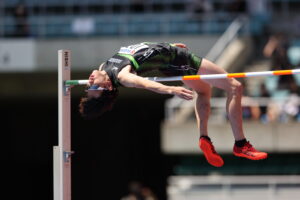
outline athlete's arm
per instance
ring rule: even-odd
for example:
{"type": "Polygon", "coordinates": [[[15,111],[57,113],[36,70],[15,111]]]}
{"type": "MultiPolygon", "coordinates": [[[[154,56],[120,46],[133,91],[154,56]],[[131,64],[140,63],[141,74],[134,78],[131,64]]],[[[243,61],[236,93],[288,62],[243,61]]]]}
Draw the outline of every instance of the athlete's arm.
{"type": "Polygon", "coordinates": [[[164,85],[160,83],[152,81],[131,73],[131,67],[132,66],[128,65],[120,71],[118,75],[118,79],[121,84],[126,87],[130,87],[137,88],[146,89],[157,93],[166,94],[172,94],[184,99],[189,100],[193,99],[193,92],[183,87],[174,86],[170,86],[164,85]]]}

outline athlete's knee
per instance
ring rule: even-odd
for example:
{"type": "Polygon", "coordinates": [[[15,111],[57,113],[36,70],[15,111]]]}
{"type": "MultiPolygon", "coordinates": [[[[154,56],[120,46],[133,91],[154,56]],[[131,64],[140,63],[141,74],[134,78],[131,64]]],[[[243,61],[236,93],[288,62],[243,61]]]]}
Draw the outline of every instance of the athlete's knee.
{"type": "Polygon", "coordinates": [[[209,87],[205,88],[200,89],[202,90],[195,90],[196,94],[197,94],[198,98],[209,98],[211,95],[211,88],[209,87]]]}
{"type": "Polygon", "coordinates": [[[243,91],[243,87],[241,83],[235,79],[232,79],[231,84],[230,90],[228,91],[231,95],[238,96],[242,96],[243,91]]]}

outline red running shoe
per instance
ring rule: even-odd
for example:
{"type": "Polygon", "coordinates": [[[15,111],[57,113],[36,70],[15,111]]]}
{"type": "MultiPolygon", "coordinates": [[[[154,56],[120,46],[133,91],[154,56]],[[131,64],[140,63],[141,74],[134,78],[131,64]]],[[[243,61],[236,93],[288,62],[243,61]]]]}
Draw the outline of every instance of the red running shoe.
{"type": "Polygon", "coordinates": [[[205,157],[209,164],[210,164],[216,167],[220,167],[223,166],[224,162],[221,156],[216,152],[214,147],[211,141],[205,138],[200,138],[199,142],[199,146],[200,148],[203,152],[205,157]]]}
{"type": "Polygon", "coordinates": [[[250,143],[248,140],[243,147],[239,147],[235,145],[234,144],[233,153],[234,155],[240,157],[242,157],[253,160],[259,160],[266,159],[268,155],[268,154],[264,152],[260,152],[255,149],[250,143]]]}

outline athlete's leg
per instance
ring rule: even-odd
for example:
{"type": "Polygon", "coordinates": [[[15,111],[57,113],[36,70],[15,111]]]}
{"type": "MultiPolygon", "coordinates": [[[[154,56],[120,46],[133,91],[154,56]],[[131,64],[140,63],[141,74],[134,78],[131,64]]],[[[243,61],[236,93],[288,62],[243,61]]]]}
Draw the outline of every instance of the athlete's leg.
{"type": "MultiPolygon", "coordinates": [[[[235,142],[233,150],[234,155],[241,157],[247,158],[253,160],[258,160],[267,158],[267,153],[258,151],[246,140],[244,135],[242,123],[242,109],[241,105],[242,91],[242,85],[236,80],[232,78],[225,79],[216,79],[197,81],[184,81],[184,83],[192,88],[199,94],[207,94],[207,84],[211,85],[224,90],[227,92],[227,97],[226,108],[231,125],[234,137],[236,142],[235,142]]],[[[217,154],[209,138],[202,137],[200,140],[199,145],[203,152],[208,162],[213,165],[218,167],[223,165],[223,161],[221,157],[217,154]]],[[[197,101],[196,110],[196,114],[200,119],[198,123],[199,125],[205,127],[199,132],[203,135],[207,134],[207,126],[209,110],[205,109],[201,105],[209,106],[209,101],[208,95],[204,95],[204,100],[200,100],[202,96],[198,96],[197,101]]],[[[198,74],[214,74],[227,73],[226,71],[219,67],[215,64],[203,58],[198,74]]]]}
{"type": "MultiPolygon", "coordinates": [[[[208,117],[210,109],[208,109],[209,106],[210,92],[207,91],[210,85],[224,90],[227,92],[227,96],[226,109],[232,129],[235,140],[241,140],[245,138],[242,125],[242,109],[241,105],[242,89],[242,85],[236,80],[232,78],[226,79],[217,79],[194,81],[184,81],[185,84],[193,89],[197,92],[198,96],[196,106],[196,116],[201,119],[197,121],[200,128],[200,134],[203,135],[207,134],[207,127],[208,117]]],[[[225,70],[219,67],[215,64],[203,58],[201,65],[199,69],[198,74],[220,74],[227,73],[225,70]]]]}
{"type": "Polygon", "coordinates": [[[208,84],[200,80],[201,81],[184,81],[185,84],[194,90],[197,94],[196,100],[195,111],[197,122],[198,127],[200,131],[200,136],[208,136],[207,125],[210,112],[210,104],[211,90],[211,86],[208,84]]]}
{"type": "Polygon", "coordinates": [[[220,155],[216,152],[214,147],[209,137],[208,138],[208,133],[207,128],[210,111],[211,86],[207,83],[204,82],[200,80],[201,81],[184,81],[185,84],[190,87],[194,89],[197,94],[196,100],[195,111],[196,116],[197,120],[197,124],[200,131],[199,147],[203,152],[205,157],[210,164],[216,167],[220,167],[223,166],[224,162],[220,155]]]}

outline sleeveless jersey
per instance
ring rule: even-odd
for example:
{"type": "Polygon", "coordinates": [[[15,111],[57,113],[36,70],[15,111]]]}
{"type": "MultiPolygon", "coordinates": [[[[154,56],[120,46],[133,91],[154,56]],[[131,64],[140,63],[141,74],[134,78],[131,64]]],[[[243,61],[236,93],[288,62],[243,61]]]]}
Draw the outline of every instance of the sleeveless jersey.
{"type": "Polygon", "coordinates": [[[121,85],[117,78],[118,73],[127,65],[131,65],[133,70],[139,75],[149,71],[157,70],[166,76],[175,76],[192,75],[196,74],[198,70],[202,60],[203,59],[193,54],[188,52],[188,49],[174,46],[174,45],[167,43],[157,43],[143,42],[143,43],[132,45],[125,47],[120,48],[119,52],[105,62],[102,67],[102,70],[105,70],[112,82],[115,87],[121,85]]]}

